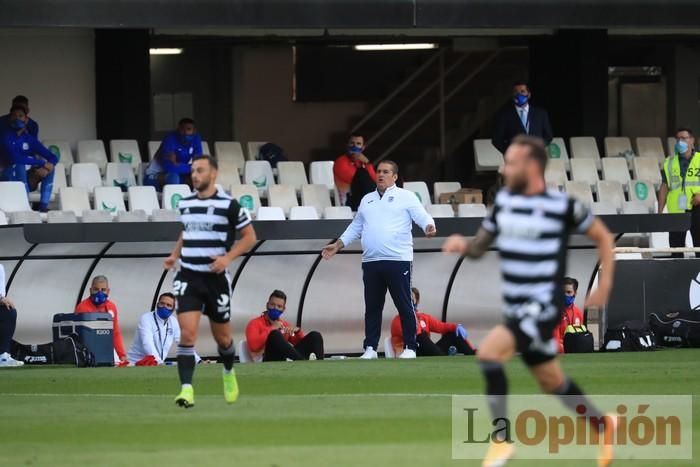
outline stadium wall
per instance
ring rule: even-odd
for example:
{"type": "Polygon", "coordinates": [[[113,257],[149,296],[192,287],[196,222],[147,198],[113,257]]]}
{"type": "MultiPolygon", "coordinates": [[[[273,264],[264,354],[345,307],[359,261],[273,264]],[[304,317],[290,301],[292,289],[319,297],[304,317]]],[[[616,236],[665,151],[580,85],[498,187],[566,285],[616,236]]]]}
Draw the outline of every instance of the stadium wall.
{"type": "Polygon", "coordinates": [[[26,95],[30,99],[31,115],[40,124],[40,138],[68,140],[72,143],[81,139],[94,139],[96,134],[95,64],[94,55],[94,30],[81,29],[1,29],[0,34],[0,55],[3,59],[3,70],[0,74],[0,114],[4,114],[9,108],[12,97],[18,94],[26,95]]]}

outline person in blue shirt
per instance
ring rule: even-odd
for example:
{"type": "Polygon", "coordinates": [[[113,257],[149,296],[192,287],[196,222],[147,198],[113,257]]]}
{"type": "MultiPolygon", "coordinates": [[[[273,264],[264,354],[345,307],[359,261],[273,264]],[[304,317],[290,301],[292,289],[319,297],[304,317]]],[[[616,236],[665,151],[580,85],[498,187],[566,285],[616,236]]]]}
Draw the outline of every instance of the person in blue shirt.
{"type": "MultiPolygon", "coordinates": [[[[29,114],[29,102],[27,96],[19,95],[14,97],[12,101],[11,106],[19,105],[23,106],[27,115],[29,114]]],[[[34,120],[28,117],[27,119],[26,126],[28,133],[38,139],[39,128],[38,123],[34,120]]],[[[1,131],[9,127],[10,121],[10,115],[9,113],[0,117],[0,131],[1,131]]]]}
{"type": "Polygon", "coordinates": [[[191,186],[191,164],[193,157],[203,154],[201,137],[196,131],[194,120],[188,118],[184,118],[179,121],[177,130],[166,135],[153,159],[147,167],[144,180],[144,185],[154,186],[157,191],[162,191],[163,186],[167,184],[187,184],[191,186]]]}
{"type": "Polygon", "coordinates": [[[23,105],[14,105],[10,111],[9,127],[0,130],[0,181],[20,181],[24,183],[28,192],[34,191],[41,183],[41,193],[39,205],[39,212],[48,212],[48,204],[52,193],[55,171],[55,165],[58,161],[58,157],[41,144],[27,129],[28,118],[23,105]],[[30,170],[25,169],[27,165],[31,166],[30,170]]]}

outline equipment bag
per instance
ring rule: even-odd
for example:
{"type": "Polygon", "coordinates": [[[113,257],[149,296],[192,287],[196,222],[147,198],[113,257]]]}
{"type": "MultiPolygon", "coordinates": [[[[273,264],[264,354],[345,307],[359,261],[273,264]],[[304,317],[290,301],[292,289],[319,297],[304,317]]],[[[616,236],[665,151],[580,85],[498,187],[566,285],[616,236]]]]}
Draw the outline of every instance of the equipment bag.
{"type": "Polygon", "coordinates": [[[565,353],[589,353],[594,351],[594,339],[592,334],[582,325],[569,325],[566,329],[563,340],[565,353]]]}
{"type": "Polygon", "coordinates": [[[92,367],[96,366],[95,357],[93,353],[89,351],[87,347],[80,342],[77,335],[74,334],[69,336],[58,339],[53,342],[54,363],[59,364],[73,364],[79,367],[92,367]]]}
{"type": "Polygon", "coordinates": [[[655,351],[656,341],[654,334],[648,326],[643,321],[625,321],[621,326],[613,328],[608,328],[605,333],[603,351],[655,351]]]}
{"type": "Polygon", "coordinates": [[[700,347],[700,312],[694,311],[673,311],[664,313],[652,313],[649,317],[649,326],[657,337],[659,345],[666,347],[700,347]]]}
{"type": "Polygon", "coordinates": [[[16,360],[21,361],[28,365],[37,365],[50,364],[54,363],[53,358],[53,343],[28,345],[12,340],[10,352],[11,356],[16,360]]]}

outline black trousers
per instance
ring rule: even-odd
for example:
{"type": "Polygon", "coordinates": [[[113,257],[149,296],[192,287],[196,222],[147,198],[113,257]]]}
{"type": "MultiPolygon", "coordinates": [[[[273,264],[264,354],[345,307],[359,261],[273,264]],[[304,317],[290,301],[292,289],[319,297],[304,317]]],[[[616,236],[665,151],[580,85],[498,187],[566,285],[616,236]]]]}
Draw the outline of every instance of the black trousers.
{"type": "Polygon", "coordinates": [[[17,312],[15,309],[11,309],[3,305],[0,305],[0,354],[10,351],[12,339],[16,328],[17,312]]]}
{"type": "Polygon", "coordinates": [[[324,359],[324,347],[322,335],[316,331],[309,332],[299,343],[294,346],[290,344],[278,330],[273,330],[268,336],[265,347],[263,361],[285,361],[286,359],[297,360],[307,360],[312,352],[320,360],[324,359]]]}
{"type": "MultiPolygon", "coordinates": [[[[691,211],[691,225],[690,230],[694,247],[700,247],[700,206],[694,206],[691,211]]],[[[685,247],[686,231],[681,232],[669,232],[669,247],[685,247]]],[[[671,257],[678,258],[683,258],[683,253],[674,253],[671,257]]],[[[696,253],[696,258],[700,258],[700,254],[696,253]]]]}
{"type": "Polygon", "coordinates": [[[418,346],[417,351],[417,356],[444,356],[448,355],[449,346],[454,346],[457,350],[457,352],[466,355],[471,355],[475,354],[474,349],[463,339],[453,333],[443,334],[440,340],[435,344],[430,338],[430,334],[424,332],[418,335],[416,338],[418,346]]]}

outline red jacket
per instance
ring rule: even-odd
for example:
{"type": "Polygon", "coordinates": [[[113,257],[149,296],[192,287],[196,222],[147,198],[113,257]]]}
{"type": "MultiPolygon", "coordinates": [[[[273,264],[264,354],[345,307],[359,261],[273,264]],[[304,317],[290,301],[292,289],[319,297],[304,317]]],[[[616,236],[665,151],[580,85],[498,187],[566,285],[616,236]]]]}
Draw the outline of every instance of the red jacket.
{"type": "Polygon", "coordinates": [[[333,169],[336,186],[341,192],[345,192],[349,191],[353,179],[359,167],[364,167],[368,172],[372,180],[376,182],[376,174],[373,164],[365,164],[359,161],[354,160],[351,156],[345,154],[340,156],[335,160],[333,169]]]}
{"type": "Polygon", "coordinates": [[[126,353],[124,349],[122,338],[118,322],[118,314],[116,305],[108,299],[104,304],[98,306],[94,305],[90,299],[90,296],[76,306],[75,313],[106,312],[112,316],[113,320],[113,336],[114,348],[120,359],[126,358],[126,353]]]}
{"type": "MultiPolygon", "coordinates": [[[[420,312],[416,312],[417,326],[417,335],[423,333],[434,333],[443,334],[456,331],[457,325],[456,323],[452,323],[442,322],[428,314],[420,312]]],[[[403,349],[404,345],[403,338],[402,327],[399,315],[396,315],[391,324],[391,336],[392,344],[395,349],[403,349]]]]}
{"type": "Polygon", "coordinates": [[[565,309],[559,324],[554,331],[553,336],[557,343],[558,347],[558,352],[563,353],[564,349],[563,342],[566,329],[569,325],[579,325],[583,324],[583,314],[579,308],[575,305],[571,305],[565,309]]]}
{"type": "MultiPolygon", "coordinates": [[[[263,353],[268,336],[275,329],[265,315],[262,314],[258,317],[253,319],[247,324],[245,333],[248,347],[253,356],[259,355],[263,353]]],[[[295,345],[299,343],[304,337],[304,332],[300,330],[292,336],[285,334],[282,335],[290,344],[295,345]]],[[[294,328],[288,322],[280,318],[278,321],[285,327],[294,328]]]]}

